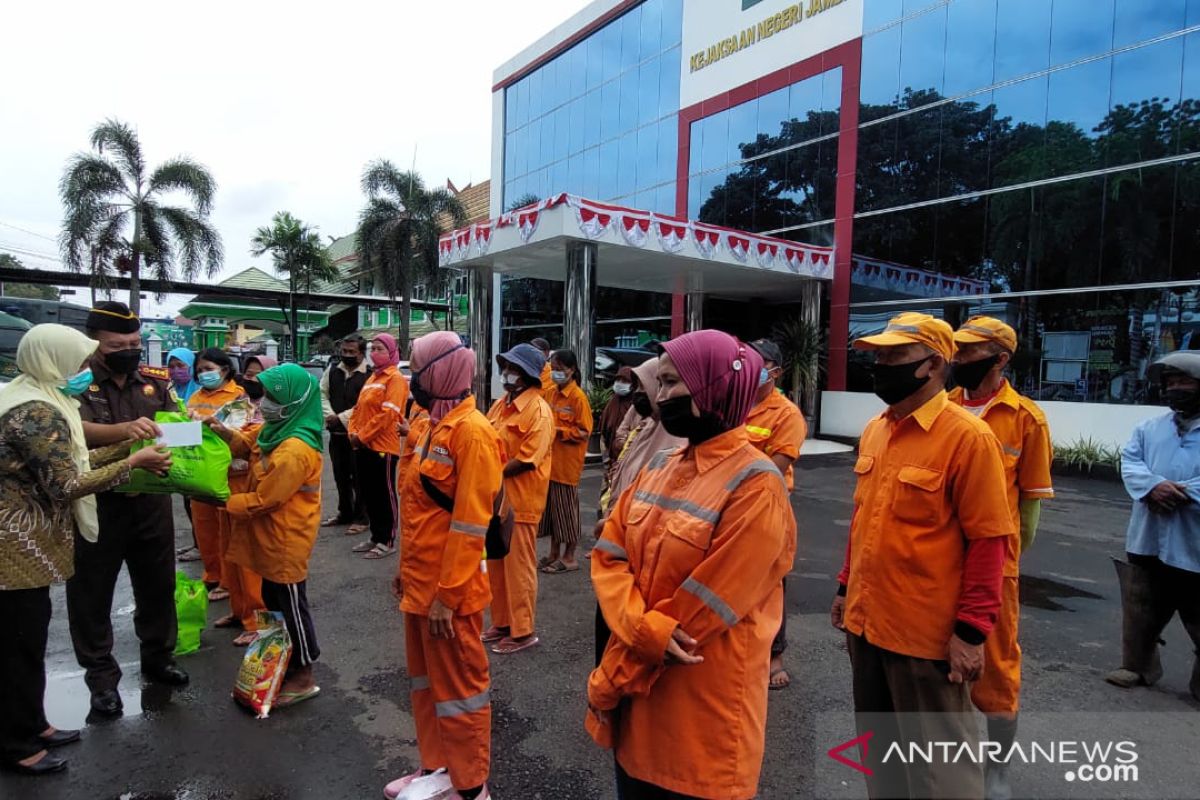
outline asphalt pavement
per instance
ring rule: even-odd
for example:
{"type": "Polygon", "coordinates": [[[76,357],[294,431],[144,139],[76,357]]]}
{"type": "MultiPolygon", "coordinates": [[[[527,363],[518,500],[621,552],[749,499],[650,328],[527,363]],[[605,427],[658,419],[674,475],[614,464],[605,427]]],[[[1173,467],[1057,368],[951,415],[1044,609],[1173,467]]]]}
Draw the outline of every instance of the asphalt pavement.
{"type": "MultiPolygon", "coordinates": [[[[37,779],[0,775],[0,798],[162,800],[263,800],[278,798],[378,798],[385,783],[417,765],[400,616],[387,588],[396,560],[366,561],[349,551],[358,540],[339,529],[322,529],[312,560],[309,589],[322,655],[316,669],[321,696],[258,721],[229,699],[242,651],[231,646],[232,632],[208,629],[199,652],[179,660],[192,676],[191,685],[175,692],[141,682],[132,620],[133,600],[123,572],[113,610],[117,658],[125,672],[121,687],[127,712],[115,721],[88,723],[88,694],[71,649],[62,587],[53,589],[55,616],[50,630],[46,708],[52,725],[85,728],[83,742],[61,752],[72,760],[66,774],[37,779]]],[[[1177,619],[1165,632],[1165,679],[1153,689],[1122,691],[1103,683],[1103,675],[1119,661],[1120,603],[1111,557],[1122,553],[1129,502],[1118,483],[1067,477],[1057,479],[1058,498],[1045,507],[1039,539],[1022,564],[1022,641],[1026,657],[1023,710],[1033,722],[1021,731],[1097,736],[1117,730],[1169,749],[1173,742],[1194,754],[1200,707],[1186,692],[1193,654],[1177,619]]],[[[844,549],[852,496],[852,458],[846,454],[802,458],[793,503],[799,521],[800,547],[787,592],[792,687],[771,694],[767,744],[760,798],[865,797],[861,776],[829,759],[825,751],[853,735],[849,667],[843,638],[828,625],[828,608],[844,549]]],[[[583,729],[583,691],[592,660],[594,600],[585,570],[540,578],[539,647],[510,657],[493,656],[493,794],[501,800],[612,799],[612,755],[595,747],[583,729]]],[[[1200,773],[1194,758],[1168,758],[1141,774],[1140,796],[1189,797],[1200,795],[1200,773]]],[[[1018,797],[1133,797],[1135,791],[1110,785],[1086,787],[1029,770],[1014,774],[1018,797]]],[[[600,475],[589,469],[581,488],[585,521],[593,518],[600,475]]],[[[177,504],[177,542],[190,543],[189,524],[177,504]]],[[[326,470],[325,508],[334,507],[333,483],[326,470]]],[[[226,602],[210,607],[210,621],[226,612],[226,602]]],[[[180,568],[196,577],[198,562],[180,568]]],[[[671,742],[663,742],[663,758],[671,758],[671,742]]]]}

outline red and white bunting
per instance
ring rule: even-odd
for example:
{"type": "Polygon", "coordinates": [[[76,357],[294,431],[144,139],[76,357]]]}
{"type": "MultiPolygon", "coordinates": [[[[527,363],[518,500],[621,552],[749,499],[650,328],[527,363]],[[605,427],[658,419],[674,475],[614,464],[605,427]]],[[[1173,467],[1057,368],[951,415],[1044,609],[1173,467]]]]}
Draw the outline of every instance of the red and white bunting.
{"type": "Polygon", "coordinates": [[[624,215],[621,219],[621,232],[626,242],[632,246],[640,248],[644,246],[648,238],[650,223],[650,219],[624,215]]]}
{"type": "Polygon", "coordinates": [[[655,227],[661,249],[669,253],[676,254],[680,252],[686,242],[688,228],[686,224],[676,224],[659,220],[655,220],[655,227]]]}
{"type": "Polygon", "coordinates": [[[783,260],[788,269],[794,273],[799,274],[803,265],[805,254],[803,250],[792,248],[785,248],[783,252],[783,260]]]}
{"type": "Polygon", "coordinates": [[[761,241],[755,245],[755,254],[758,265],[762,268],[769,268],[773,266],[776,260],[779,250],[779,246],[773,243],[761,241]]]}
{"type": "Polygon", "coordinates": [[[517,223],[520,236],[522,243],[528,243],[536,231],[540,218],[540,211],[536,210],[521,212],[517,214],[517,223]]]}
{"type": "Polygon", "coordinates": [[[734,234],[726,234],[725,239],[725,243],[728,250],[735,260],[741,263],[745,263],[749,254],[750,240],[747,238],[741,237],[734,234]]]}
{"type": "Polygon", "coordinates": [[[575,210],[580,230],[588,239],[597,239],[607,232],[613,220],[613,215],[583,206],[577,206],[575,210]]]}
{"type": "Polygon", "coordinates": [[[490,247],[492,230],[491,224],[485,223],[474,226],[474,238],[478,255],[485,255],[490,247]]]}
{"type": "Polygon", "coordinates": [[[714,255],[720,239],[720,234],[716,231],[705,230],[698,227],[693,227],[693,237],[700,255],[706,258],[711,259],[714,255]]]}

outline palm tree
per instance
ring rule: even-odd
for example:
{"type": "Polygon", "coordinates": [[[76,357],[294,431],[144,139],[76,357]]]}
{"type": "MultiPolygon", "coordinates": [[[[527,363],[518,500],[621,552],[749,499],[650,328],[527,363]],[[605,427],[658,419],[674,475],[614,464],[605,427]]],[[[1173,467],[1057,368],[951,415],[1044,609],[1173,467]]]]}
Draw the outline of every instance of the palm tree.
{"type": "Polygon", "coordinates": [[[223,255],[220,237],[208,220],[216,185],[208,169],[186,157],[171,159],[149,172],[137,134],[125,123],[110,119],[96,127],[90,136],[94,153],[77,153],[68,163],[59,187],[66,217],[60,243],[64,261],[71,271],[94,270],[93,275],[102,275],[115,257],[117,266],[130,272],[130,309],[138,314],[142,267],[149,268],[156,279],[172,281],[177,267],[187,281],[202,271],[210,277],[220,269],[223,255]],[[166,196],[181,191],[192,206],[166,205],[166,196]],[[132,237],[126,240],[125,229],[132,224],[132,237]]]}
{"type": "Polygon", "coordinates": [[[414,284],[421,280],[433,280],[438,272],[438,238],[448,228],[465,224],[466,214],[461,202],[444,188],[427,189],[418,173],[399,170],[389,161],[382,159],[369,163],[364,171],[361,184],[368,201],[361,213],[357,235],[358,261],[374,271],[383,290],[393,299],[399,293],[401,300],[399,336],[402,347],[407,348],[411,313],[411,297],[414,284]]]}
{"type": "Polygon", "coordinates": [[[311,293],[313,281],[332,280],[339,275],[315,226],[306,225],[286,210],[274,214],[271,227],[260,227],[251,240],[251,254],[258,257],[270,251],[276,272],[287,276],[289,282],[290,308],[289,314],[290,352],[292,358],[297,358],[298,324],[295,296],[298,287],[303,287],[307,298],[311,293]]]}

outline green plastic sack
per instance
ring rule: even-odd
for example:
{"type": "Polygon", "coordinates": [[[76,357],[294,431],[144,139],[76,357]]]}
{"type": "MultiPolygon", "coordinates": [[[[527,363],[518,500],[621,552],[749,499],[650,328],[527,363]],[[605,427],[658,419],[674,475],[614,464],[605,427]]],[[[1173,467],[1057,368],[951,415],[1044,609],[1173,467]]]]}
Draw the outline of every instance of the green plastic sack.
{"type": "MultiPolygon", "coordinates": [[[[230,494],[227,474],[233,458],[228,444],[206,426],[202,426],[202,442],[199,446],[171,448],[172,465],[166,477],[141,469],[134,469],[127,483],[116,489],[121,493],[171,494],[227,500],[230,494]]],[[[191,421],[186,413],[161,411],[156,413],[155,420],[160,423],[186,422],[191,421]]],[[[153,444],[153,440],[146,440],[133,445],[131,453],[153,444]]]]}
{"type": "Polygon", "coordinates": [[[199,650],[201,633],[207,624],[208,591],[203,581],[190,579],[184,572],[178,571],[176,575],[175,600],[178,634],[174,655],[186,655],[199,650]]]}

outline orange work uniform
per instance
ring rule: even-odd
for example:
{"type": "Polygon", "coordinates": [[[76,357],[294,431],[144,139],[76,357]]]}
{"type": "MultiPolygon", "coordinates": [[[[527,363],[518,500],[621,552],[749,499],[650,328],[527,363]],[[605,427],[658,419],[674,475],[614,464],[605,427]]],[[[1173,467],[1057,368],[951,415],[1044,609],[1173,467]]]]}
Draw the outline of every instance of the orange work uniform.
{"type": "Polygon", "coordinates": [[[236,437],[231,444],[235,457],[248,458],[251,464],[248,491],[230,496],[225,507],[235,526],[244,525],[245,535],[232,537],[228,551],[228,559],[273,583],[292,584],[307,580],[310,557],[320,525],[322,453],[296,437],[286,439],[267,454],[263,454],[257,444],[247,445],[246,440],[236,437]]]}
{"type": "Polygon", "coordinates": [[[545,508],[551,469],[551,451],[555,435],[554,421],[549,407],[536,391],[526,390],[510,402],[507,396],[496,401],[489,411],[488,418],[499,434],[507,457],[534,467],[504,480],[506,497],[514,512],[514,526],[509,554],[503,560],[488,560],[488,570],[493,598],[491,607],[493,626],[510,629],[510,635],[516,639],[534,633],[538,584],[536,544],[538,527],[545,508]]]}
{"type": "Polygon", "coordinates": [[[348,428],[349,433],[357,436],[364,446],[375,452],[397,456],[401,455],[401,439],[397,428],[404,418],[404,412],[409,394],[408,381],[394,365],[377,369],[365,383],[358,397],[348,428]]]}
{"type": "MultiPolygon", "coordinates": [[[[800,409],[779,391],[772,391],[767,397],[752,408],[746,422],[746,427],[750,441],[770,459],[779,454],[793,461],[799,458],[801,448],[808,434],[807,423],[800,409]]],[[[794,489],[794,468],[790,463],[783,475],[789,492],[794,489]]]]}
{"type": "Polygon", "coordinates": [[[581,478],[587,451],[587,444],[594,426],[593,414],[586,395],[576,382],[572,381],[564,387],[553,386],[542,393],[554,416],[556,432],[552,452],[550,481],[569,486],[577,486],[581,478]]]}
{"type": "Polygon", "coordinates": [[[998,441],[986,425],[939,393],[910,415],[896,422],[885,412],[869,422],[861,437],[848,556],[847,589],[843,622],[847,630],[881,649],[920,659],[944,661],[956,620],[968,541],[1014,535],[1013,517],[1008,507],[998,441]]]}
{"type": "Polygon", "coordinates": [[[556,385],[552,378],[553,369],[548,358],[542,370],[540,378],[543,392],[549,391],[555,389],[556,385]]]}
{"type": "MultiPolygon", "coordinates": [[[[244,538],[250,535],[246,521],[236,520],[225,510],[219,510],[223,584],[230,594],[230,612],[241,620],[244,631],[257,630],[256,610],[266,608],[262,598],[262,577],[258,573],[229,559],[229,548],[235,538],[244,538]]],[[[250,462],[243,458],[235,458],[229,470],[230,494],[240,494],[249,491],[251,483],[250,462]]],[[[250,423],[234,435],[242,440],[239,450],[249,453],[263,423],[250,423]]]]}
{"type": "Polygon", "coordinates": [[[446,768],[455,788],[472,788],[485,783],[490,767],[491,706],[488,658],[481,640],[483,611],[491,599],[484,558],[485,535],[502,482],[503,454],[499,437],[484,415],[477,410],[473,396],[466,398],[435,426],[414,425],[409,435],[416,449],[413,460],[399,478],[402,523],[399,574],[404,591],[399,609],[405,614],[406,648],[412,703],[422,767],[428,769],[446,768]],[[435,639],[430,635],[428,614],[435,598],[453,612],[454,639],[435,639]],[[426,492],[419,478],[423,475],[453,500],[453,514],[442,509],[426,492]]]}
{"type": "MultiPolygon", "coordinates": [[[[197,546],[202,558],[204,582],[209,585],[224,584],[222,571],[221,516],[225,513],[217,507],[197,502],[191,504],[193,529],[197,546]]],[[[196,419],[210,417],[226,404],[246,397],[244,389],[231,378],[215,390],[200,388],[192,394],[187,403],[188,413],[196,419]]]]}
{"type": "Polygon", "coordinates": [[[781,580],[793,564],[797,531],[781,474],[750,442],[743,426],[695,446],[657,454],[620,497],[592,554],[592,577],[600,607],[612,633],[599,667],[588,678],[588,731],[602,744],[614,743],[618,764],[632,777],[687,796],[739,800],[755,796],[764,753],[770,648],[783,613],[781,580]],[[678,627],[698,641],[699,664],[663,666],[667,643],[678,627]]]}
{"type": "MultiPolygon", "coordinates": [[[[981,410],[980,417],[998,438],[1001,445],[1008,505],[1012,516],[1014,532],[1020,530],[1020,501],[1049,499],[1054,496],[1051,475],[1053,452],[1046,418],[1036,403],[1018,393],[1005,379],[999,393],[981,410]]],[[[1018,641],[1020,536],[1015,534],[1007,541],[1000,613],[996,625],[985,642],[985,665],[982,677],[972,685],[972,701],[984,713],[1011,714],[1018,712],[1021,680],[1021,651],[1018,641]]],[[[949,393],[950,401],[962,405],[966,402],[963,390],[958,388],[949,393]]]]}

